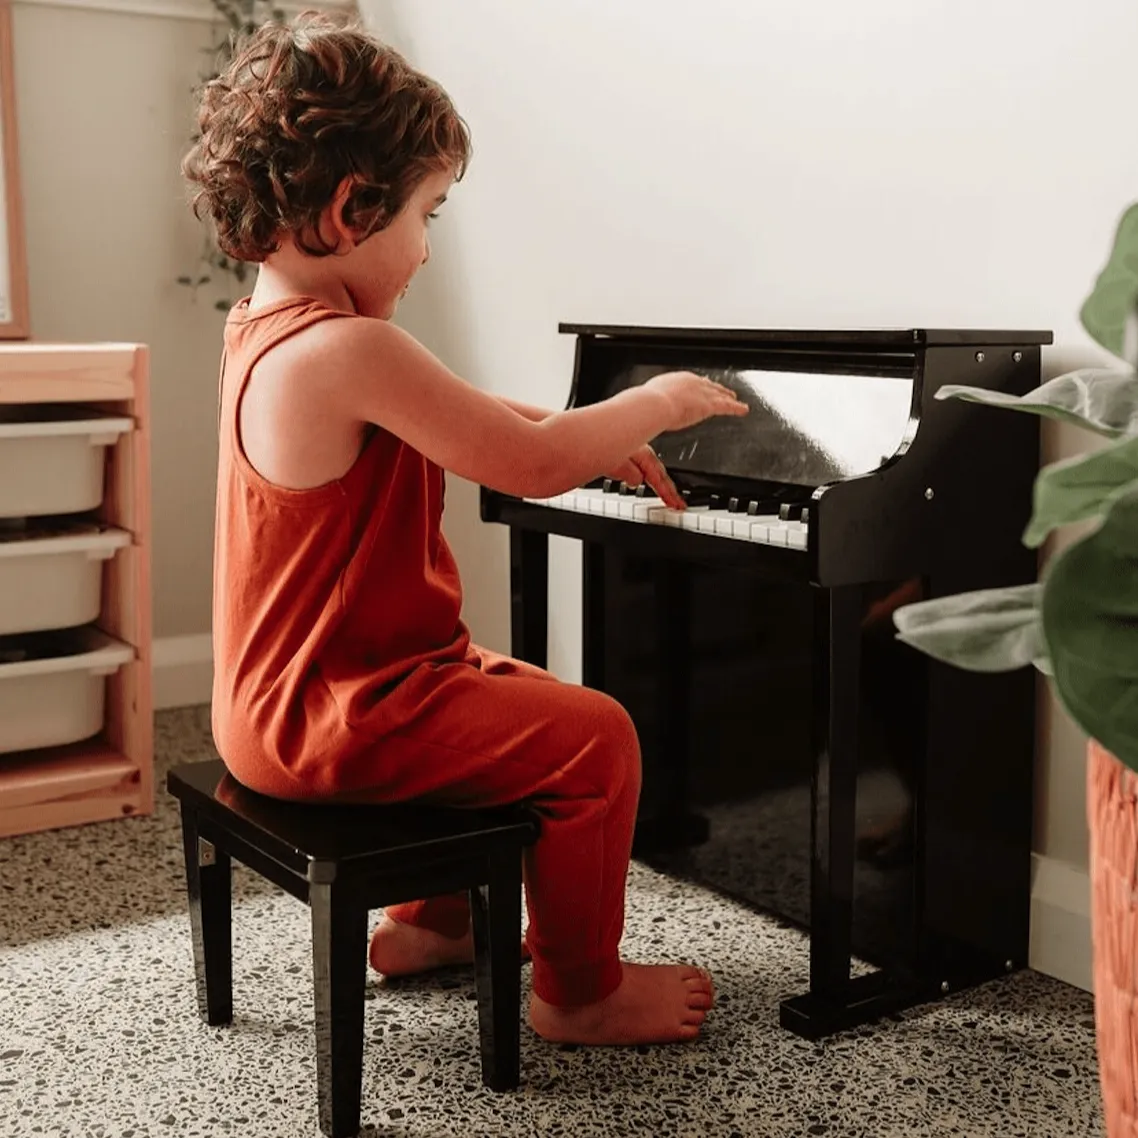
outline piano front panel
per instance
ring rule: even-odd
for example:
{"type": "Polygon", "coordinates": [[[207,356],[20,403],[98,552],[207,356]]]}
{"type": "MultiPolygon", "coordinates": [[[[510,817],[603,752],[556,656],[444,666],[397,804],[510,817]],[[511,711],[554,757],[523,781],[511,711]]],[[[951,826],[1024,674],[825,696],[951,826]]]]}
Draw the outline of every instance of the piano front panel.
{"type": "Polygon", "coordinates": [[[775,352],[758,346],[729,348],[711,343],[645,344],[591,338],[582,342],[571,405],[580,406],[600,402],[668,370],[693,370],[731,388],[750,410],[746,417],[716,417],[680,431],[665,432],[651,443],[676,481],[798,487],[806,490],[873,471],[901,449],[908,435],[914,409],[919,403],[916,356],[910,352],[775,352]]]}
{"type": "MultiPolygon", "coordinates": [[[[688,598],[679,608],[686,627],[669,631],[663,595],[677,586],[666,577],[675,567],[609,550],[604,554],[603,686],[630,711],[641,739],[645,769],[635,856],[662,870],[716,888],[802,927],[809,925],[813,675],[817,589],[802,582],[760,582],[746,568],[706,566],[684,567],[688,598]],[[709,819],[710,833],[706,843],[683,846],[679,816],[692,809],[709,819]],[[672,702],[686,703],[687,731],[677,745],[672,702]],[[685,659],[670,655],[679,643],[685,659]]],[[[858,859],[855,871],[854,951],[878,967],[912,968],[914,955],[915,853],[912,804],[915,758],[925,750],[922,733],[925,666],[922,657],[894,640],[889,617],[892,586],[867,586],[864,592],[863,670],[859,728],[858,859]]]]}

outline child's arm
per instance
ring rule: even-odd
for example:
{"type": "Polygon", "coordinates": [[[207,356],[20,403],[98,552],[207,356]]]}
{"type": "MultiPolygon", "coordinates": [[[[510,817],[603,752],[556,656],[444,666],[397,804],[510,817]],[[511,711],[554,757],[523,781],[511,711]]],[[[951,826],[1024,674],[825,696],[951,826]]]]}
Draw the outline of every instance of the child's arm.
{"type": "Polygon", "coordinates": [[[555,412],[519,402],[502,396],[496,396],[500,401],[516,413],[532,422],[540,422],[547,418],[555,412]]]}
{"type": "Polygon", "coordinates": [[[396,435],[437,464],[467,479],[513,495],[544,497],[571,489],[624,462],[633,452],[663,431],[683,428],[716,414],[745,414],[747,409],[728,388],[687,372],[669,373],[592,406],[552,413],[537,422],[456,376],[410,335],[386,321],[365,319],[322,322],[310,331],[322,335],[309,341],[315,351],[309,370],[320,374],[336,410],[355,421],[374,422],[396,435]]]}

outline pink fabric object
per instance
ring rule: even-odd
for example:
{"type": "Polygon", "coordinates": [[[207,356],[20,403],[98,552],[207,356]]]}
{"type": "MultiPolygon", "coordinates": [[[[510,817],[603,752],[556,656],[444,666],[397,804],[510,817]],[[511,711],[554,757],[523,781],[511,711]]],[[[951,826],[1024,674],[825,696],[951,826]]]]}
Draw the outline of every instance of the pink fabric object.
{"type": "Polygon", "coordinates": [[[1087,809],[1090,832],[1090,855],[1096,1031],[1105,1120],[1108,1138],[1138,1138],[1138,776],[1093,740],[1088,747],[1087,809]]]}

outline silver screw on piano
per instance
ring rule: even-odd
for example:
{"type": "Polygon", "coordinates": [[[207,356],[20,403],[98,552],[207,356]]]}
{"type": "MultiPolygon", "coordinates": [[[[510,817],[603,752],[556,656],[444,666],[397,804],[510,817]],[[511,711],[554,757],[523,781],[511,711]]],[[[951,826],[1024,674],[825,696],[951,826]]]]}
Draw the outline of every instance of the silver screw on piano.
{"type": "Polygon", "coordinates": [[[934,497],[934,492],[931,487],[925,489],[924,495],[927,500],[931,501],[934,497]]]}
{"type": "Polygon", "coordinates": [[[1013,361],[1017,363],[1021,362],[1023,358],[1023,353],[1020,351],[1014,351],[1013,354],[1013,361]]]}
{"type": "Polygon", "coordinates": [[[946,980],[941,982],[940,988],[943,993],[948,993],[950,989],[949,982],[946,980]]]}
{"type": "Polygon", "coordinates": [[[1014,968],[1014,962],[1010,959],[1005,961],[1005,969],[1010,973],[1014,968]]]}
{"type": "Polygon", "coordinates": [[[982,363],[985,359],[985,353],[982,351],[977,351],[975,354],[975,359],[977,363],[982,363]]]}

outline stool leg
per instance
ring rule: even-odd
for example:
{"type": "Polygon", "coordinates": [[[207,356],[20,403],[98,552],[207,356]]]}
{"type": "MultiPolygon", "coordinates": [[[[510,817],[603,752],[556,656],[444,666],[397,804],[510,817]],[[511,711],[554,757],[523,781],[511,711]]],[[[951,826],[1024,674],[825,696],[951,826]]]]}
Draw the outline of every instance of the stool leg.
{"type": "Polygon", "coordinates": [[[367,909],[346,892],[342,884],[312,882],[309,891],[312,920],[315,1024],[319,1118],[321,1131],[330,1138],[348,1138],[358,1133],[361,1106],[366,965],[367,909]]]}
{"type": "Polygon", "coordinates": [[[475,953],[475,972],[479,1019],[482,1075],[484,1084],[497,1091],[516,1089],[519,1083],[520,1055],[521,885],[521,851],[515,850],[488,858],[488,884],[470,890],[470,896],[475,953]]]}
{"type": "Polygon", "coordinates": [[[188,899],[191,925],[196,994],[199,1013],[211,1026],[223,1025],[232,1022],[232,933],[230,856],[225,852],[199,836],[197,812],[183,804],[181,812],[188,899]]]}

